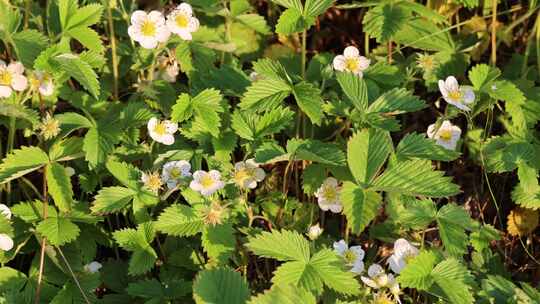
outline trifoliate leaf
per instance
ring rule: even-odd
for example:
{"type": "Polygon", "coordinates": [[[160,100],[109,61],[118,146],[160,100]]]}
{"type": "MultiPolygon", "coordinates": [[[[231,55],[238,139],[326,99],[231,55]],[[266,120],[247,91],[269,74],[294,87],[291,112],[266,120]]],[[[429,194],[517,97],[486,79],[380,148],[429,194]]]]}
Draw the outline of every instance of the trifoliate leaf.
{"type": "Polygon", "coordinates": [[[281,80],[269,79],[263,79],[255,82],[248,88],[239,105],[243,109],[250,109],[258,111],[270,110],[280,105],[283,100],[290,94],[292,89],[288,83],[281,80]]]}
{"type": "Polygon", "coordinates": [[[153,240],[155,236],[155,230],[152,222],[147,222],[137,226],[137,229],[130,228],[126,229],[118,230],[113,233],[113,236],[117,243],[123,248],[129,251],[133,251],[129,264],[128,273],[131,275],[138,275],[146,273],[153,268],[157,255],[156,253],[150,244],[153,240]]]}
{"type": "Polygon", "coordinates": [[[304,17],[301,11],[295,8],[287,8],[281,15],[278,20],[275,31],[280,34],[288,35],[296,33],[301,32],[305,29],[308,29],[314,22],[314,17],[304,17]]]}
{"type": "Polygon", "coordinates": [[[2,164],[0,164],[0,183],[5,183],[25,175],[40,168],[49,162],[49,159],[46,153],[38,147],[28,147],[24,146],[19,149],[15,150],[4,158],[2,164]]]}
{"type": "Polygon", "coordinates": [[[137,168],[130,164],[125,163],[110,159],[106,164],[106,167],[111,174],[119,181],[125,186],[130,188],[135,189],[139,188],[141,172],[137,168]]]}
{"type": "Polygon", "coordinates": [[[227,268],[217,268],[213,269],[205,270],[199,272],[193,284],[193,295],[196,303],[201,304],[205,303],[224,304],[242,304],[246,302],[249,297],[250,293],[248,285],[239,273],[227,268]]]}
{"type": "Polygon", "coordinates": [[[471,219],[466,210],[454,204],[446,204],[437,213],[436,219],[439,231],[439,234],[443,242],[445,248],[451,255],[458,256],[466,252],[468,239],[465,229],[469,230],[472,228],[471,219]]]}
{"type": "Polygon", "coordinates": [[[343,91],[347,97],[357,109],[362,113],[368,108],[368,91],[367,86],[364,79],[352,73],[344,72],[336,72],[336,77],[343,91]]]}
{"type": "Polygon", "coordinates": [[[267,58],[262,58],[253,63],[253,69],[258,75],[264,79],[269,79],[280,80],[286,82],[290,82],[290,79],[285,69],[282,64],[278,61],[267,58]]]}
{"type": "Polygon", "coordinates": [[[46,237],[49,243],[56,246],[61,246],[65,244],[69,243],[74,240],[78,237],[80,231],[79,227],[68,219],[63,217],[48,217],[39,223],[36,227],[37,232],[46,237]]]}
{"type": "Polygon", "coordinates": [[[404,209],[399,215],[399,221],[404,225],[411,228],[416,229],[425,229],[436,219],[437,215],[437,210],[435,204],[432,200],[427,199],[423,200],[418,200],[414,199],[405,200],[404,209]]]}
{"type": "Polygon", "coordinates": [[[382,197],[376,192],[369,190],[365,190],[353,183],[349,182],[345,182],[342,187],[341,196],[344,210],[343,211],[347,218],[348,224],[354,234],[360,234],[375,217],[382,202],[382,197]]]}
{"type": "Polygon", "coordinates": [[[414,288],[422,290],[426,290],[430,288],[434,282],[434,280],[431,274],[436,264],[440,261],[440,257],[432,251],[421,251],[418,256],[417,256],[408,262],[406,267],[402,270],[398,279],[402,287],[414,288]]]}
{"type": "Polygon", "coordinates": [[[347,158],[350,170],[358,183],[365,184],[370,183],[384,164],[388,156],[392,149],[392,141],[388,132],[371,128],[369,129],[365,129],[354,135],[350,139],[347,145],[347,158]]]}
{"type": "Polygon", "coordinates": [[[220,103],[223,97],[219,91],[214,89],[206,89],[201,92],[191,99],[191,103],[194,111],[197,118],[201,120],[207,131],[215,137],[218,137],[220,132],[221,120],[219,113],[222,113],[224,111],[220,103]]]}
{"type": "Polygon", "coordinates": [[[96,74],[88,63],[80,59],[77,55],[65,53],[54,57],[54,61],[58,64],[60,69],[65,72],[71,77],[78,81],[83,87],[91,93],[93,97],[97,99],[100,91],[99,87],[99,83],[96,74]]]}
{"type": "Polygon", "coordinates": [[[444,172],[440,171],[432,171],[431,162],[420,160],[412,160],[398,163],[385,171],[384,173],[374,180],[373,185],[376,189],[384,191],[393,192],[409,195],[421,195],[431,197],[445,197],[454,195],[460,192],[459,186],[451,182],[451,178],[443,176],[444,172]]]}
{"type": "Polygon", "coordinates": [[[501,238],[500,232],[491,225],[487,224],[484,224],[475,231],[470,234],[470,241],[472,245],[476,251],[481,252],[485,249],[489,248],[491,241],[500,240],[501,238]]]}
{"type": "Polygon", "coordinates": [[[104,47],[101,41],[99,34],[95,31],[89,28],[85,27],[76,27],[68,30],[67,33],[71,38],[75,39],[81,43],[85,47],[92,51],[98,52],[99,53],[103,51],[104,47]]]}
{"type": "Polygon", "coordinates": [[[519,183],[517,184],[512,192],[512,199],[518,204],[522,207],[535,210],[540,209],[540,186],[538,180],[538,170],[529,165],[525,162],[519,162],[518,167],[517,174],[518,172],[519,183]]]}
{"type": "Polygon", "coordinates": [[[204,226],[203,218],[192,208],[185,205],[175,204],[166,208],[160,215],[155,225],[155,228],[160,231],[175,236],[189,236],[200,232],[204,226]]]}
{"type": "Polygon", "coordinates": [[[301,261],[305,262],[309,261],[310,255],[309,242],[301,235],[294,231],[284,230],[280,231],[274,230],[271,232],[263,232],[254,237],[250,237],[246,247],[255,253],[255,254],[263,257],[272,258],[282,261],[301,261]]]}

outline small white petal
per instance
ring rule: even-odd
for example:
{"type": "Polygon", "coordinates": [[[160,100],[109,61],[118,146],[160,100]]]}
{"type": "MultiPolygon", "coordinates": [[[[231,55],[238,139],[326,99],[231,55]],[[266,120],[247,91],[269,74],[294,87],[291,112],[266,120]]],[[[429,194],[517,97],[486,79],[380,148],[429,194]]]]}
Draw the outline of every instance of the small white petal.
{"type": "Polygon", "coordinates": [[[457,79],[453,76],[448,76],[445,82],[445,86],[448,91],[458,91],[459,89],[459,85],[457,79]]]}
{"type": "Polygon", "coordinates": [[[379,285],[373,280],[367,277],[362,276],[361,279],[365,284],[372,288],[378,289],[379,287],[379,285]]]}
{"type": "Polygon", "coordinates": [[[153,37],[149,37],[143,36],[143,38],[138,41],[143,48],[148,49],[153,49],[157,47],[158,41],[153,37]]]}
{"type": "Polygon", "coordinates": [[[384,273],[383,267],[378,264],[372,264],[368,269],[368,273],[369,277],[373,278],[380,274],[384,273]]]}
{"type": "Polygon", "coordinates": [[[188,16],[192,16],[193,13],[191,5],[190,5],[187,3],[180,3],[182,4],[178,5],[176,9],[180,11],[188,16]]]}
{"type": "Polygon", "coordinates": [[[26,89],[28,85],[28,82],[26,77],[22,75],[17,74],[13,74],[15,75],[12,75],[12,80],[11,85],[14,90],[18,91],[22,91],[26,89]]]}
{"type": "Polygon", "coordinates": [[[335,70],[340,71],[344,71],[346,67],[346,60],[345,56],[341,55],[337,55],[333,60],[333,66],[335,70]]]}
{"type": "Polygon", "coordinates": [[[352,46],[349,46],[345,48],[343,55],[348,58],[352,58],[360,56],[359,55],[359,51],[356,47],[352,46]]]}
{"type": "Polygon", "coordinates": [[[141,10],[135,10],[131,16],[131,24],[139,24],[145,22],[148,17],[147,13],[141,10]]]}
{"type": "Polygon", "coordinates": [[[7,205],[3,204],[0,204],[0,214],[6,217],[8,220],[11,219],[12,213],[10,209],[7,205]]]}
{"type": "Polygon", "coordinates": [[[0,85],[0,98],[6,98],[10,97],[12,92],[12,88],[8,86],[4,86],[0,85]]]}
{"type": "Polygon", "coordinates": [[[6,234],[0,234],[0,250],[7,251],[11,250],[13,248],[14,244],[14,243],[11,237],[10,237],[6,234]]]}
{"type": "Polygon", "coordinates": [[[13,74],[19,74],[19,75],[24,73],[24,67],[22,63],[18,62],[11,62],[7,67],[7,71],[8,71],[13,74]]]}
{"type": "Polygon", "coordinates": [[[343,255],[346,250],[348,249],[348,245],[347,244],[344,240],[339,240],[341,241],[335,242],[333,243],[333,247],[336,252],[340,255],[343,255]]]}

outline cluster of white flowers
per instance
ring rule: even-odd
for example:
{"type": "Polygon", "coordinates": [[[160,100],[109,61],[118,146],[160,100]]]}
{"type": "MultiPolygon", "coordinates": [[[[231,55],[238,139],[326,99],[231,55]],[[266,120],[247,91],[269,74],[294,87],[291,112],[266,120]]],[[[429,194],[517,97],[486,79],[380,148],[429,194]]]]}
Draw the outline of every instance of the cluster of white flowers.
{"type": "Polygon", "coordinates": [[[353,46],[349,46],[344,49],[343,55],[336,56],[333,60],[333,66],[335,70],[339,71],[344,72],[344,71],[352,73],[360,77],[363,77],[363,72],[368,68],[370,64],[370,60],[363,56],[360,56],[359,50],[353,46]]]}
{"type": "Polygon", "coordinates": [[[317,198],[319,207],[325,211],[329,210],[334,213],[339,213],[343,210],[343,206],[341,201],[340,194],[341,189],[338,185],[338,181],[332,177],[328,177],[323,183],[317,190],[314,195],[317,198]]]}
{"type": "MultiPolygon", "coordinates": [[[[29,82],[28,78],[24,75],[25,69],[22,63],[15,61],[8,64],[0,59],[0,98],[8,98],[12,95],[13,91],[21,92],[27,89],[29,82]]],[[[39,71],[34,71],[30,76],[30,89],[35,91],[44,96],[49,96],[53,94],[54,90],[54,86],[52,78],[49,74],[39,71]]]]}
{"type": "MultiPolygon", "coordinates": [[[[0,233],[0,250],[4,251],[8,251],[12,249],[14,245],[14,242],[12,238],[8,235],[4,233],[0,233]]],[[[0,216],[4,216],[7,220],[11,220],[12,213],[10,209],[7,205],[3,204],[0,204],[0,216]]]]}
{"type": "Polygon", "coordinates": [[[165,18],[161,12],[153,10],[149,13],[139,10],[135,11],[131,16],[131,23],[128,29],[128,33],[131,38],[136,41],[144,48],[149,49],[153,49],[157,47],[159,43],[166,43],[172,32],[184,40],[192,40],[192,33],[198,30],[199,26],[199,22],[197,18],[193,16],[193,11],[191,6],[186,3],[182,3],[171,12],[165,18]]]}

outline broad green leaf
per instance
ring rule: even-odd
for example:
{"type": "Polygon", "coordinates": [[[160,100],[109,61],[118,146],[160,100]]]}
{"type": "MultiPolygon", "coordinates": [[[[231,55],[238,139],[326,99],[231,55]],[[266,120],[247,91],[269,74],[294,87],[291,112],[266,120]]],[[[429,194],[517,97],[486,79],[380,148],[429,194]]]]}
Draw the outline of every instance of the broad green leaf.
{"type": "Polygon", "coordinates": [[[79,227],[68,219],[63,217],[48,217],[39,223],[36,227],[36,231],[46,238],[49,243],[55,246],[61,246],[71,242],[77,238],[80,232],[79,227]]]}
{"type": "Polygon", "coordinates": [[[85,27],[75,27],[68,30],[67,33],[70,37],[75,39],[81,43],[85,47],[92,51],[101,52],[105,49],[101,41],[99,34],[95,31],[89,28],[85,27]]]}
{"type": "Polygon", "coordinates": [[[286,97],[290,95],[292,89],[288,83],[282,80],[268,79],[263,79],[255,82],[248,88],[239,105],[243,109],[252,109],[258,111],[269,110],[281,105],[281,103],[286,97]]]}
{"type": "Polygon", "coordinates": [[[496,229],[490,224],[484,224],[475,231],[470,234],[470,241],[472,245],[476,251],[481,252],[485,249],[489,248],[492,241],[501,240],[501,232],[496,229]]]}
{"type": "Polygon", "coordinates": [[[378,210],[382,202],[382,197],[377,193],[371,190],[364,190],[356,184],[349,182],[344,182],[341,193],[341,197],[344,209],[343,211],[347,218],[348,224],[354,234],[360,234],[378,214],[378,210]]]}
{"type": "Polygon", "coordinates": [[[315,296],[311,293],[303,289],[300,289],[292,285],[275,285],[270,289],[258,294],[258,295],[251,297],[247,304],[274,304],[278,303],[283,304],[296,304],[300,303],[307,304],[316,304],[316,300],[315,296]]]}
{"type": "Polygon", "coordinates": [[[378,113],[401,114],[401,113],[417,111],[427,106],[422,100],[415,96],[409,91],[405,89],[401,88],[395,88],[385,93],[375,100],[368,108],[368,112],[373,113],[377,112],[378,113]]]}
{"type": "Polygon", "coordinates": [[[236,243],[233,226],[229,223],[223,223],[225,224],[211,225],[206,225],[203,230],[201,238],[201,242],[205,252],[206,252],[212,263],[219,265],[227,265],[229,259],[235,251],[236,243]]]}
{"type": "Polygon", "coordinates": [[[193,114],[193,107],[191,101],[191,99],[189,95],[185,93],[181,93],[177,99],[176,103],[172,108],[171,119],[173,122],[177,122],[180,123],[184,121],[189,119],[193,114]]]}
{"type": "Polygon", "coordinates": [[[259,138],[277,133],[278,133],[289,126],[293,120],[294,112],[287,107],[277,107],[263,114],[257,121],[255,127],[255,137],[259,138]]]}
{"type": "Polygon", "coordinates": [[[492,89],[488,85],[492,84],[493,81],[499,77],[501,73],[499,69],[490,66],[486,64],[477,64],[468,72],[468,77],[473,85],[474,89],[477,91],[487,90],[492,89]]]}
{"type": "Polygon", "coordinates": [[[474,279],[468,269],[454,258],[449,258],[436,265],[431,274],[438,288],[443,291],[444,294],[451,304],[463,304],[474,303],[474,298],[472,292],[472,287],[470,284],[474,279]]]}
{"type": "Polygon", "coordinates": [[[49,150],[49,157],[51,161],[58,162],[62,162],[76,159],[80,158],[84,156],[84,152],[82,151],[83,143],[82,138],[76,137],[70,137],[57,141],[53,144],[49,150]]]}
{"type": "Polygon", "coordinates": [[[98,79],[96,74],[88,63],[80,59],[77,55],[65,53],[54,57],[54,61],[58,64],[61,70],[65,72],[71,77],[78,81],[83,87],[91,93],[93,97],[97,99],[100,91],[98,79]]]}
{"type": "Polygon", "coordinates": [[[368,11],[363,20],[364,31],[372,37],[375,37],[379,43],[387,42],[388,40],[392,39],[395,34],[405,26],[409,17],[408,12],[396,4],[390,3],[378,5],[368,11]]]}
{"type": "Polygon", "coordinates": [[[264,257],[276,259],[282,261],[301,261],[305,262],[309,261],[310,255],[309,242],[301,235],[295,231],[284,230],[280,231],[274,230],[270,233],[265,231],[259,234],[254,237],[250,237],[246,246],[257,255],[264,257]]]}
{"type": "Polygon", "coordinates": [[[417,200],[413,198],[405,201],[403,212],[399,216],[399,220],[404,226],[409,227],[415,229],[426,229],[432,222],[436,220],[437,214],[437,210],[435,204],[432,200],[427,199],[423,200],[417,200]]]}
{"type": "Polygon", "coordinates": [[[113,150],[115,142],[117,142],[118,138],[115,138],[115,134],[111,134],[106,130],[102,128],[98,127],[90,128],[85,136],[83,144],[83,149],[86,153],[85,158],[93,167],[95,167],[105,162],[109,154],[113,150]]]}
{"type": "Polygon", "coordinates": [[[17,54],[18,60],[22,62],[24,66],[29,67],[33,66],[35,60],[41,52],[46,48],[48,43],[48,39],[41,33],[35,30],[31,29],[27,29],[22,31],[15,33],[12,38],[15,45],[15,50],[17,54]]]}
{"type": "Polygon", "coordinates": [[[465,230],[469,230],[472,228],[471,219],[466,210],[454,204],[446,204],[437,213],[436,219],[440,237],[446,250],[454,256],[459,256],[465,253],[467,249],[468,237],[465,230]]]}
{"type": "Polygon", "coordinates": [[[129,264],[128,273],[131,275],[138,275],[146,273],[153,268],[157,257],[156,253],[150,244],[153,240],[155,236],[155,230],[152,221],[137,225],[137,229],[131,229],[133,228],[118,230],[113,232],[113,236],[117,243],[123,248],[129,251],[133,251],[129,264]]]}
{"type": "Polygon", "coordinates": [[[372,128],[363,130],[351,137],[347,145],[347,160],[351,171],[357,182],[363,184],[369,184],[379,171],[384,164],[388,156],[392,149],[392,141],[388,132],[372,128]]]}
{"type": "Polygon", "coordinates": [[[70,29],[78,27],[88,27],[94,25],[100,21],[103,8],[101,4],[93,3],[76,9],[73,15],[68,16],[69,20],[67,28],[70,29]]]}
{"type": "Polygon", "coordinates": [[[50,161],[46,153],[38,147],[28,147],[24,146],[9,154],[5,157],[0,165],[0,184],[5,183],[34,171],[42,167],[50,161]]]}
{"type": "Polygon", "coordinates": [[[241,23],[255,30],[255,31],[264,35],[266,35],[270,33],[270,29],[264,17],[260,15],[256,14],[243,14],[235,17],[235,19],[239,21],[241,23]]]}
{"type": "Polygon", "coordinates": [[[512,140],[511,138],[505,136],[503,137],[496,137],[489,139],[483,147],[482,151],[486,169],[489,172],[501,173],[515,170],[517,168],[517,164],[524,161],[533,161],[535,153],[533,146],[528,142],[512,140]]]}
{"type": "Polygon", "coordinates": [[[321,278],[325,285],[337,292],[343,294],[354,295],[360,293],[360,285],[355,278],[353,273],[345,269],[342,259],[336,255],[335,251],[328,249],[323,249],[313,255],[310,261],[310,263],[321,278]]]}
{"type": "Polygon", "coordinates": [[[368,91],[367,86],[364,79],[355,75],[351,73],[341,72],[336,72],[336,77],[343,91],[347,97],[357,109],[362,113],[368,108],[368,91]]]}
{"type": "Polygon", "coordinates": [[[276,33],[281,34],[288,35],[296,33],[301,32],[305,29],[309,28],[314,22],[314,18],[309,16],[307,20],[303,15],[302,11],[295,8],[288,8],[283,12],[279,18],[275,29],[276,33]]]}
{"type": "MultiPolygon", "coordinates": [[[[397,42],[404,45],[428,51],[443,51],[454,52],[455,48],[455,44],[450,33],[434,23],[426,19],[425,16],[419,16],[408,20],[392,38],[397,42]]],[[[423,6],[417,3],[402,1],[399,3],[405,3],[409,5],[415,4],[422,8],[423,6]]]]}
{"type": "Polygon", "coordinates": [[[112,213],[117,212],[125,208],[131,201],[135,195],[135,191],[129,188],[121,187],[113,186],[115,187],[105,187],[99,190],[98,194],[94,197],[94,201],[91,208],[92,212],[102,214],[112,213]]]}
{"type": "Polygon", "coordinates": [[[262,58],[253,63],[253,69],[260,77],[269,79],[280,80],[286,82],[290,82],[290,79],[285,69],[282,64],[278,61],[267,58],[262,58]]]}
{"type": "Polygon", "coordinates": [[[73,199],[73,195],[74,195],[70,178],[67,174],[65,168],[58,163],[53,163],[48,165],[45,169],[47,181],[48,191],[52,198],[56,206],[63,212],[69,212],[75,203],[73,199]]]}
{"type": "Polygon", "coordinates": [[[291,157],[296,160],[305,160],[333,166],[340,166],[345,164],[345,156],[341,149],[336,145],[332,143],[327,143],[316,140],[304,140],[292,139],[287,142],[287,151],[290,156],[291,157]]]}
{"type": "Polygon", "coordinates": [[[113,176],[123,184],[123,185],[132,189],[138,189],[140,185],[140,178],[141,174],[139,170],[135,167],[133,165],[111,159],[106,163],[106,167],[113,176]]]}
{"type": "Polygon", "coordinates": [[[207,131],[213,135],[214,137],[218,137],[220,132],[221,120],[219,113],[223,113],[223,109],[220,103],[223,97],[219,91],[214,89],[206,89],[191,99],[191,103],[193,108],[196,115],[203,123],[207,131]]]}
{"type": "Polygon", "coordinates": [[[316,17],[322,14],[329,8],[333,5],[334,1],[335,0],[307,0],[305,1],[304,10],[304,15],[312,17],[316,17]]]}
{"type": "Polygon", "coordinates": [[[94,126],[94,125],[89,119],[82,115],[77,113],[71,112],[68,112],[55,115],[54,118],[58,120],[60,124],[61,132],[61,136],[66,136],[72,132],[78,129],[85,128],[90,128],[94,126]]]}
{"type": "Polygon", "coordinates": [[[303,170],[302,175],[302,186],[305,194],[312,194],[316,192],[316,191],[322,184],[326,178],[326,170],[325,166],[318,164],[310,164],[303,170]]]}
{"type": "Polygon", "coordinates": [[[407,263],[407,265],[401,272],[398,280],[402,287],[415,288],[421,290],[427,290],[431,287],[434,282],[434,280],[431,274],[436,264],[440,261],[440,257],[432,251],[421,251],[418,256],[417,256],[407,263]]]}
{"type": "Polygon", "coordinates": [[[322,93],[318,88],[309,83],[305,82],[300,82],[294,86],[293,93],[298,105],[303,112],[307,115],[312,123],[316,125],[320,125],[323,117],[323,113],[322,108],[323,101],[321,97],[322,93]]]}
{"type": "Polygon", "coordinates": [[[374,180],[373,185],[377,190],[399,193],[409,195],[421,195],[431,197],[445,197],[454,195],[460,192],[459,186],[451,182],[451,178],[443,176],[445,172],[439,171],[433,171],[430,162],[421,160],[413,160],[409,161],[399,162],[392,167],[386,170],[384,173],[374,180]]]}
{"type": "Polygon", "coordinates": [[[519,162],[517,172],[519,180],[519,183],[517,184],[512,192],[512,198],[516,203],[525,208],[536,210],[540,208],[540,187],[538,179],[538,170],[529,165],[525,162],[519,162]]]}
{"type": "Polygon", "coordinates": [[[437,144],[434,140],[426,138],[424,134],[419,134],[412,132],[414,133],[409,133],[401,140],[396,149],[396,156],[398,160],[407,160],[413,158],[418,158],[442,161],[449,161],[454,160],[460,156],[459,152],[447,149],[437,144]]]}
{"type": "Polygon", "coordinates": [[[286,285],[293,285],[299,288],[309,290],[314,293],[320,293],[323,288],[323,284],[322,279],[313,266],[309,262],[299,261],[291,261],[281,265],[274,271],[274,275],[272,278],[272,282],[275,286],[286,285]]]}
{"type": "Polygon", "coordinates": [[[204,224],[202,217],[192,208],[185,205],[175,204],[166,208],[159,216],[155,226],[157,230],[175,236],[188,236],[196,234],[202,231],[204,224]]]}
{"type": "Polygon", "coordinates": [[[250,293],[248,285],[240,274],[228,268],[216,268],[204,270],[199,272],[193,284],[193,295],[196,303],[201,304],[205,303],[222,304],[244,304],[249,297],[250,293]]]}

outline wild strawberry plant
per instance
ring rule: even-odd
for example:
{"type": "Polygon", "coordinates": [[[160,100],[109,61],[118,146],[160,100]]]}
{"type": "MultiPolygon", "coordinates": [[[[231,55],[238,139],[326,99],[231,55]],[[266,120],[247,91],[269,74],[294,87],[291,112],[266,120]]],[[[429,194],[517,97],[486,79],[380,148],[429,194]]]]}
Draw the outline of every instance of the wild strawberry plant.
{"type": "Polygon", "coordinates": [[[539,303],[539,251],[537,229],[540,204],[539,78],[540,22],[537,3],[497,1],[387,1],[357,2],[325,0],[205,0],[152,2],[57,0],[53,1],[0,1],[0,202],[0,303],[439,303],[539,303]]]}

